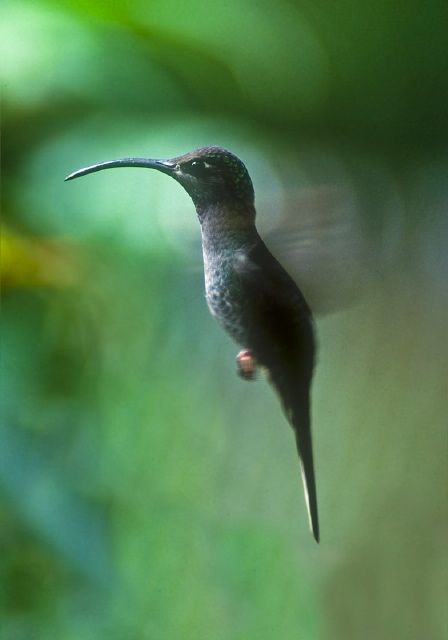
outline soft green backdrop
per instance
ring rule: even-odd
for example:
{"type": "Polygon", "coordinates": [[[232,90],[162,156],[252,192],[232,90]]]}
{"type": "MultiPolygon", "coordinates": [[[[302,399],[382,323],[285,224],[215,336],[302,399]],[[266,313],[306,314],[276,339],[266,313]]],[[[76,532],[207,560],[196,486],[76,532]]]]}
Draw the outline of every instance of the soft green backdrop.
{"type": "Polygon", "coordinates": [[[117,2],[3,0],[0,10],[0,76],[3,93],[2,357],[1,514],[2,640],[321,640],[444,640],[448,633],[447,501],[448,114],[446,8],[443,2],[326,0],[232,0],[224,2],[158,0],[117,2]],[[125,170],[101,173],[66,184],[63,177],[84,165],[125,156],[171,157],[208,143],[228,147],[245,161],[254,181],[261,232],[272,249],[296,277],[316,313],[319,353],[313,392],[314,433],[322,534],[320,547],[309,534],[292,434],[266,381],[244,384],[235,374],[235,347],[209,316],[204,302],[199,228],[191,202],[179,186],[156,172],[125,170]]]}

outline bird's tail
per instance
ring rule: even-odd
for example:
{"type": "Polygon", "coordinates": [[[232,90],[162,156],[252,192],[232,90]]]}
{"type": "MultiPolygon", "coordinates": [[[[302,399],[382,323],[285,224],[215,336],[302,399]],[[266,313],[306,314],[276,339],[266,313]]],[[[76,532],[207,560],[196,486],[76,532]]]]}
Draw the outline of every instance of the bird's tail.
{"type": "Polygon", "coordinates": [[[294,400],[292,407],[289,407],[289,418],[295,434],[297,448],[300,461],[304,491],[310,525],[315,540],[318,544],[320,538],[317,499],[316,484],[314,468],[310,413],[310,401],[309,394],[301,394],[300,398],[294,400]]]}
{"type": "Polygon", "coordinates": [[[300,461],[305,498],[311,530],[316,542],[320,541],[316,485],[313,456],[310,410],[310,382],[305,378],[297,382],[297,376],[294,371],[286,374],[282,368],[271,365],[268,369],[269,380],[273,385],[282,403],[284,412],[294,431],[297,449],[300,461]],[[295,384],[291,385],[291,380],[295,380],[295,384]]]}

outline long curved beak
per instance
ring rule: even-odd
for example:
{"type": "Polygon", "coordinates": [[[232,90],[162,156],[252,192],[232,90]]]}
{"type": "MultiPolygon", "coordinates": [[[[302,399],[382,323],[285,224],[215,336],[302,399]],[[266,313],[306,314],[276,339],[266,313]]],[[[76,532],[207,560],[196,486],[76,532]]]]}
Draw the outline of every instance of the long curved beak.
{"type": "Polygon", "coordinates": [[[74,172],[65,178],[65,181],[67,181],[92,173],[106,169],[121,167],[138,167],[155,169],[172,176],[175,170],[176,164],[169,160],[163,160],[140,158],[126,158],[123,159],[108,161],[86,167],[74,172]]]}

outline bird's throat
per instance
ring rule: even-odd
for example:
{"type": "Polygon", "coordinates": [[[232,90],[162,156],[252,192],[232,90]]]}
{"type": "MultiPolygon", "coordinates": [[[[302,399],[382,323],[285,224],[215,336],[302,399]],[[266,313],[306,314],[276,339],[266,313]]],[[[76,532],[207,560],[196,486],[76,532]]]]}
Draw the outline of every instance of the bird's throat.
{"type": "Polygon", "coordinates": [[[233,206],[221,207],[209,207],[205,209],[197,208],[198,217],[201,225],[203,247],[204,251],[216,251],[230,249],[237,249],[255,240],[258,236],[255,225],[255,209],[253,206],[249,207],[240,203],[232,203],[233,206]]]}

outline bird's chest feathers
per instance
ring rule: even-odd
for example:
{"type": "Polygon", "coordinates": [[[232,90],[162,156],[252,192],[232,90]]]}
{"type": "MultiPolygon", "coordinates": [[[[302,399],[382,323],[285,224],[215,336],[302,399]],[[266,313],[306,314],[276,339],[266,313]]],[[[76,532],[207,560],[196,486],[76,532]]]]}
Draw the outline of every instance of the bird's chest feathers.
{"type": "Polygon", "coordinates": [[[237,274],[233,266],[234,258],[233,253],[229,251],[217,256],[210,257],[204,253],[204,265],[206,296],[207,302],[213,315],[219,315],[231,309],[234,304],[237,304],[241,294],[241,285],[237,274]]]}
{"type": "Polygon", "coordinates": [[[240,279],[234,267],[235,256],[233,251],[224,251],[219,255],[210,256],[204,253],[204,263],[206,298],[210,311],[215,318],[231,336],[239,342],[242,338],[241,333],[243,328],[242,324],[244,313],[244,294],[240,279]]]}
{"type": "Polygon", "coordinates": [[[216,212],[212,215],[206,216],[202,223],[202,241],[205,279],[206,297],[207,303],[211,313],[221,325],[237,342],[241,343],[245,341],[247,306],[247,291],[242,281],[238,262],[241,256],[247,255],[251,248],[258,241],[258,234],[250,217],[238,216],[237,211],[233,210],[229,213],[220,215],[216,212]]]}

